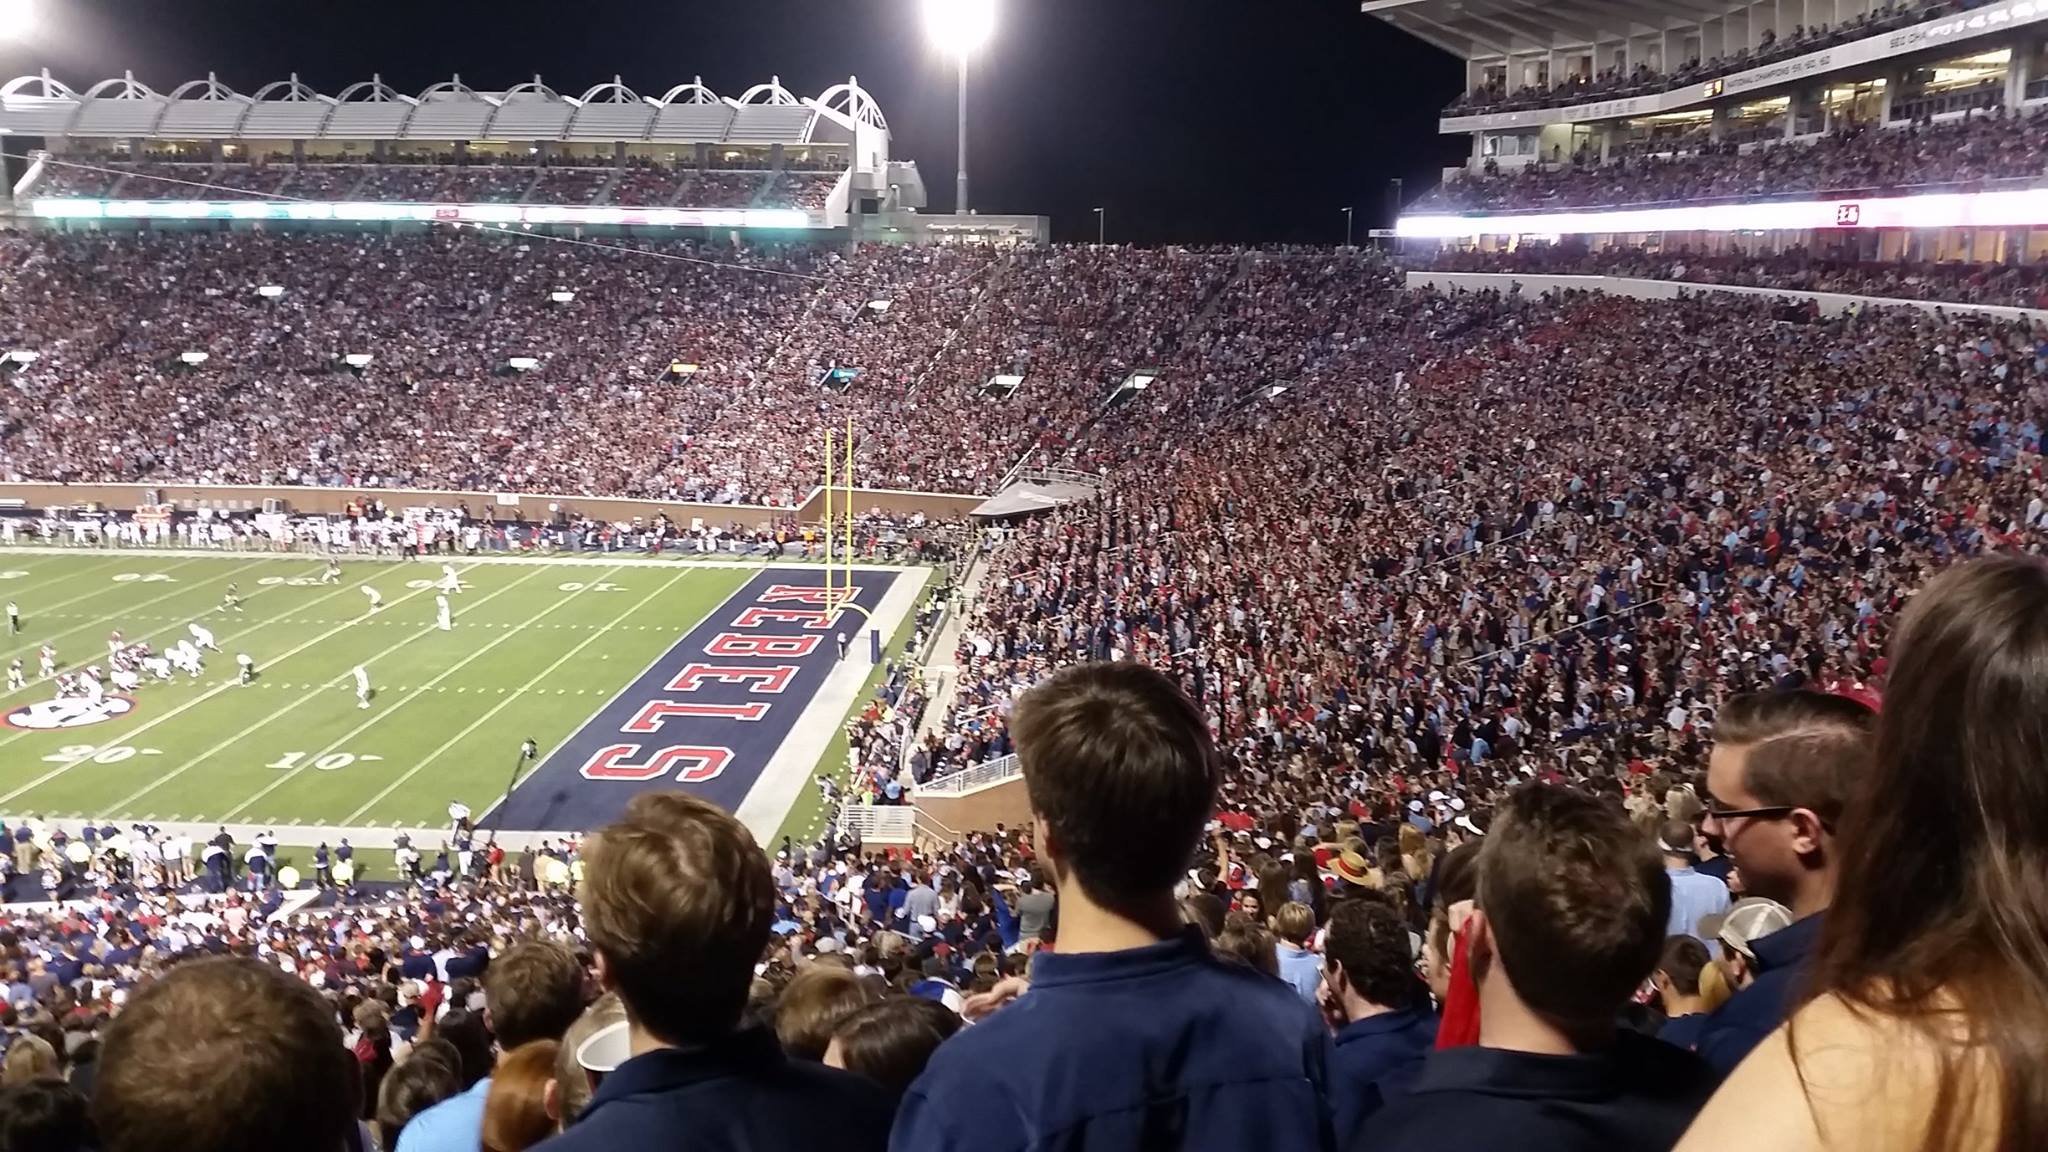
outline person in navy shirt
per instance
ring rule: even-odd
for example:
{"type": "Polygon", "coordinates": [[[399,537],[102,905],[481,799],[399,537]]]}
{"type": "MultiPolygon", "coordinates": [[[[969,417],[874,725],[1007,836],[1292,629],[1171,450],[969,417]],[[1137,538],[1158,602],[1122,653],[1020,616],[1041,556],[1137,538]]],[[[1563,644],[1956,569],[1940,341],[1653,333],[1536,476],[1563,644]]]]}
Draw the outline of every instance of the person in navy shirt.
{"type": "Polygon", "coordinates": [[[1375,893],[1340,902],[1332,912],[1325,936],[1322,1004],[1337,1029],[1330,1075],[1330,1090],[1335,1128],[1340,1141],[1350,1141],[1385,1100],[1405,1090],[1419,1072],[1436,1039],[1437,1020],[1416,969],[1408,927],[1391,902],[1375,893]]]}
{"type": "Polygon", "coordinates": [[[1517,789],[1497,812],[1477,859],[1478,899],[1461,929],[1478,992],[1478,1044],[1433,1051],[1412,1083],[1367,1121],[1351,1146],[1359,1152],[1443,1152],[1447,1149],[1502,1148],[1525,1152],[1664,1152],[1673,1147],[1716,1087],[1716,1075],[1698,1056],[1618,1025],[1621,1012],[1660,959],[1671,891],[1660,851],[1619,806],[1583,791],[1532,782],[1517,789]]]}
{"type": "Polygon", "coordinates": [[[776,895],[770,864],[743,824],[704,800],[678,792],[646,792],[632,799],[622,819],[594,835],[583,848],[582,918],[599,982],[622,1001],[630,1057],[605,1075],[582,1112],[563,1133],[537,1146],[547,1152],[607,1152],[688,1147],[699,1152],[877,1152],[886,1146],[892,1106],[887,1091],[878,1084],[818,1063],[788,1059],[767,1027],[741,1025],[758,963],[773,933],[776,895]]]}
{"type": "Polygon", "coordinates": [[[1708,807],[1701,829],[1733,860],[1747,896],[1771,899],[1791,910],[1791,926],[1750,942],[1755,979],[1718,1009],[1700,1027],[1695,1049],[1724,1076],[1787,1018],[1819,937],[1839,866],[1836,842],[1852,785],[1870,770],[1876,716],[1867,705],[1845,696],[1801,691],[1751,694],[1727,701],[1717,716],[1708,774],[1708,807]]]}
{"type": "Polygon", "coordinates": [[[1035,843],[1058,893],[1059,925],[1053,951],[1037,953],[1026,987],[1008,984],[1015,1000],[942,1044],[903,1100],[889,1146],[896,1152],[1177,1149],[1189,1152],[1334,1147],[1325,1094],[1332,1043],[1317,1013],[1289,985],[1212,952],[1200,927],[1182,924],[1174,892],[1214,810],[1220,765],[1203,717],[1170,679],[1133,663],[1094,663],[1065,668],[1024,694],[1010,718],[1035,824],[1035,843]]]}

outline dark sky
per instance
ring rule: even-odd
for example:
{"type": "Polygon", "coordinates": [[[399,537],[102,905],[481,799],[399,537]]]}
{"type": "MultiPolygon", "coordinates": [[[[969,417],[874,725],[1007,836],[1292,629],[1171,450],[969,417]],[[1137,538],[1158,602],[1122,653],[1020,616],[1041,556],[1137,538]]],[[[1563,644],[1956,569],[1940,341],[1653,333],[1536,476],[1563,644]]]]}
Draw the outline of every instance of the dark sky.
{"type": "MultiPolygon", "coordinates": [[[[1107,206],[1111,240],[1143,242],[1332,242],[1343,237],[1342,205],[1356,205],[1359,230],[1384,221],[1387,179],[1405,176],[1412,198],[1462,149],[1434,134],[1435,113],[1459,88],[1459,69],[1452,57],[1358,12],[1355,0],[1004,0],[997,42],[975,63],[970,94],[970,171],[976,208],[1052,215],[1058,239],[1093,238],[1093,205],[1107,206]]],[[[376,73],[409,95],[458,71],[471,87],[496,90],[539,75],[570,96],[618,74],[639,93],[655,96],[697,74],[723,96],[776,76],[803,97],[857,74],[890,119],[896,156],[918,161],[937,210],[951,210],[955,87],[950,64],[928,48],[915,0],[737,0],[717,4],[661,0],[263,0],[41,0],[41,27],[27,43],[0,47],[0,67],[13,76],[45,66],[75,88],[128,69],[160,92],[212,71],[244,94],[292,72],[326,94],[376,73]]]]}

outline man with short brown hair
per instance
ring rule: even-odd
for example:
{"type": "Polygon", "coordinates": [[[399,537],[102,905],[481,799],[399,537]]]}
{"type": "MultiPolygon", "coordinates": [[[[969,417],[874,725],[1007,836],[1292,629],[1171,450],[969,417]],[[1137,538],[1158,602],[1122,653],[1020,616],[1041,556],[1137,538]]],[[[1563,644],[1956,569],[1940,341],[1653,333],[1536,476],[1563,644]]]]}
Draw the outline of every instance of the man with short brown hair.
{"type": "MultiPolygon", "coordinates": [[[[583,967],[565,946],[551,941],[534,940],[517,943],[490,961],[485,974],[485,1020],[499,1051],[509,1051],[536,1039],[559,1041],[583,1009],[585,976],[583,967]]],[[[485,1075],[463,1092],[418,1113],[403,1128],[394,1152],[480,1152],[484,1109],[492,1080],[485,1075]]]]}
{"type": "Polygon", "coordinates": [[[687,1139],[691,1148],[854,1152],[885,1146],[890,1118],[890,1103],[879,1086],[822,1065],[789,1061],[766,1028],[739,1026],[758,963],[769,939],[776,895],[770,864],[744,826],[715,806],[677,791],[636,796],[620,820],[594,834],[582,849],[585,872],[579,900],[600,984],[618,994],[625,1010],[632,1057],[605,1075],[575,1126],[541,1146],[553,1152],[602,1152],[675,1146],[687,1139]]]}
{"type": "Polygon", "coordinates": [[[1726,701],[1717,717],[1708,773],[1708,805],[1700,831],[1733,861],[1745,894],[1773,900],[1791,910],[1793,924],[1755,942],[1756,981],[1726,1002],[1699,1027],[1696,1051],[1725,1076],[1787,1017],[1801,970],[1817,943],[1834,888],[1837,837],[1854,782],[1870,763],[1876,715],[1866,704],[1846,696],[1809,691],[1756,693],[1726,701]]]}
{"type": "Polygon", "coordinates": [[[1213,955],[1200,927],[1184,925],[1175,892],[1213,811],[1220,765],[1202,715],[1170,679],[1150,668],[1131,663],[1091,663],[1065,668],[1024,694],[1010,720],[1035,821],[1034,842],[1058,892],[1057,950],[1037,954],[1022,998],[943,1043],[905,1097],[891,1144],[899,1152],[1058,1148],[1071,1152],[1163,1147],[1189,1152],[1328,1148],[1333,1142],[1324,1090],[1331,1043],[1317,1012],[1284,983],[1213,955]]]}
{"type": "Polygon", "coordinates": [[[103,1152],[338,1152],[356,1145],[358,1089],[334,1011],[308,985],[254,959],[220,958],[184,962],[138,992],[109,1027],[100,1060],[93,1101],[93,1118],[103,1152]]]}
{"type": "Polygon", "coordinates": [[[1619,1013],[1659,961],[1670,902],[1669,882],[1658,847],[1636,829],[1622,809],[1586,792],[1532,783],[1515,791],[1497,813],[1479,854],[1477,899],[1463,930],[1478,991],[1480,1026],[1478,1045],[1433,1052],[1405,1094],[1394,1097],[1365,1124],[1354,1146],[1376,1152],[1438,1152],[1450,1124],[1461,1148],[1494,1146],[1544,1152],[1671,1148],[1712,1092],[1716,1082],[1709,1068],[1694,1055],[1618,1026],[1619,1013]]]}

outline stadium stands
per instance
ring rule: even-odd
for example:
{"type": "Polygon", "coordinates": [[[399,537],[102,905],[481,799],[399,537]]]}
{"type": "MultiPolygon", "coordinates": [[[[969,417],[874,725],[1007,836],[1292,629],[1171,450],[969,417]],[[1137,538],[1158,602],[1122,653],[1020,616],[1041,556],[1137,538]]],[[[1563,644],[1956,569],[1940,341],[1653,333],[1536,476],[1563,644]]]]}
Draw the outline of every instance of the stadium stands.
{"type": "Polygon", "coordinates": [[[1571,75],[1553,84],[1509,86],[1502,77],[1463,93],[1445,109],[1445,115],[1555,107],[1664,92],[1833,47],[1953,13],[1983,7],[1985,0],[1890,0],[1835,23],[1798,24],[1784,37],[1774,28],[1764,28],[1754,49],[1744,47],[1704,59],[1692,59],[1667,72],[1642,63],[1626,69],[1609,67],[1591,75],[1571,75]]]}
{"type": "Polygon", "coordinates": [[[1852,128],[1816,139],[1749,146],[1715,145],[1673,155],[1627,156],[1604,163],[1582,154],[1562,164],[1525,166],[1508,173],[1459,174],[1416,203],[1419,210],[1538,210],[1547,208],[1734,201],[1837,195],[1904,194],[1966,189],[2035,187],[2048,176],[2038,158],[2048,141],[2048,128],[2039,114],[2016,114],[2000,109],[1936,123],[1852,128]]]}

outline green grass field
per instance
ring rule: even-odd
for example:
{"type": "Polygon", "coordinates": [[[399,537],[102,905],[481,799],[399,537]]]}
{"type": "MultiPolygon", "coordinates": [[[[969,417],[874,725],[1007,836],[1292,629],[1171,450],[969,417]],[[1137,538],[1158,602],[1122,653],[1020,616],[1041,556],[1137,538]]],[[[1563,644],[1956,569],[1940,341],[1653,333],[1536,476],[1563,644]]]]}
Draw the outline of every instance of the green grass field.
{"type": "Polygon", "coordinates": [[[657,565],[455,564],[466,587],[454,600],[455,628],[437,630],[433,589],[441,562],[347,562],[339,586],[318,583],[325,563],[315,558],[232,556],[193,558],[130,552],[65,555],[0,552],[0,597],[19,604],[23,633],[1,637],[0,668],[19,656],[31,681],[25,690],[0,693],[0,714],[54,697],[54,686],[36,681],[36,650],[50,642],[65,669],[105,663],[110,629],[163,650],[196,620],[214,632],[222,653],[209,653],[202,678],[144,683],[128,713],[79,727],[45,730],[0,729],[0,813],[76,819],[236,822],[290,826],[444,825],[446,804],[457,797],[481,813],[503,793],[519,740],[532,736],[545,755],[749,578],[753,570],[678,562],[657,565]],[[358,708],[350,669],[366,666],[376,693],[370,709],[358,708]],[[253,686],[236,684],[235,653],[248,652],[261,672],[253,686]],[[237,582],[246,605],[240,614],[222,610],[223,590],[237,582]],[[383,593],[383,610],[368,613],[365,583],[383,593]]]}

